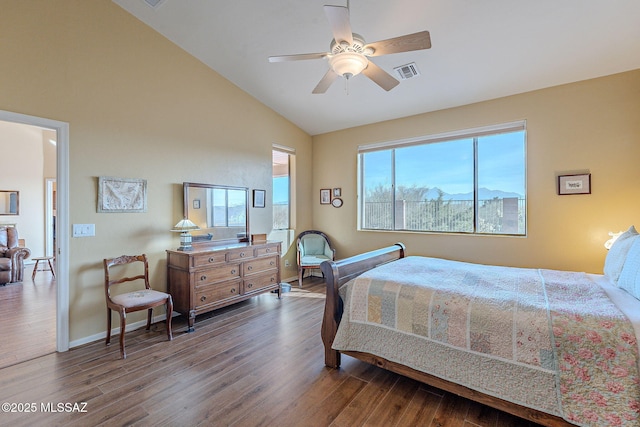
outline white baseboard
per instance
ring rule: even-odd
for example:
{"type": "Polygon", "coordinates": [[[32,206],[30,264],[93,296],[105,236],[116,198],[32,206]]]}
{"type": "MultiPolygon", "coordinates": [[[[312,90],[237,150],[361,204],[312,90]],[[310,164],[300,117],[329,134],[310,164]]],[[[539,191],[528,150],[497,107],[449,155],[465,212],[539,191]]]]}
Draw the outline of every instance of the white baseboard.
{"type": "Polygon", "coordinates": [[[289,278],[283,278],[282,277],[281,282],[285,282],[289,283],[293,282],[297,282],[297,276],[293,276],[289,278]]]}
{"type": "MultiPolygon", "coordinates": [[[[92,335],[75,340],[70,342],[69,345],[70,348],[77,347],[86,344],[92,343],[100,340],[104,341],[106,338],[106,329],[105,331],[92,335]]],[[[126,323],[126,332],[132,331],[142,327],[146,327],[147,319],[132,323],[126,323]]],[[[152,317],[152,323],[162,322],[167,318],[164,314],[152,317]]],[[[112,337],[116,336],[117,337],[120,333],[120,327],[112,328],[111,335],[112,337]]],[[[173,313],[173,317],[179,315],[178,313],[173,313]]]]}

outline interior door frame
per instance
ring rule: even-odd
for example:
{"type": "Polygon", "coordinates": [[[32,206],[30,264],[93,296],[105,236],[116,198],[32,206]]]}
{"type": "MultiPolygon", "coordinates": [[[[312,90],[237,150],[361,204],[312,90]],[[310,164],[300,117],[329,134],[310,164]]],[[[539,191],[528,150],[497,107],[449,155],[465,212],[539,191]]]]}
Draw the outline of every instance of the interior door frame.
{"type": "Polygon", "coordinates": [[[54,196],[53,198],[54,190],[54,185],[56,182],[56,178],[45,178],[46,191],[45,194],[45,256],[55,256],[54,252],[55,248],[54,243],[55,226],[53,218],[54,218],[54,196]]]}
{"type": "Polygon", "coordinates": [[[0,110],[0,120],[34,126],[53,130],[57,133],[56,183],[57,190],[56,195],[57,220],[56,227],[56,279],[57,283],[56,306],[56,351],[61,352],[69,350],[69,123],[55,120],[0,110]]]}

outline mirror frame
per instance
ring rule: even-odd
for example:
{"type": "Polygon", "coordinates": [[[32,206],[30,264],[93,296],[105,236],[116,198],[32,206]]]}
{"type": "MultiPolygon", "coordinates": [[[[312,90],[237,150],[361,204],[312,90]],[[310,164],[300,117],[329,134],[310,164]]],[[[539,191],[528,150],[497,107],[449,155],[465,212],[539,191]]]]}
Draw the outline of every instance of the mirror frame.
{"type": "Polygon", "coordinates": [[[20,204],[20,200],[19,191],[13,190],[0,190],[0,193],[6,193],[6,197],[9,199],[11,196],[11,194],[15,194],[15,212],[10,212],[11,202],[9,201],[5,205],[6,210],[0,212],[0,215],[7,216],[14,215],[19,215],[20,209],[19,210],[20,204]]]}
{"type": "Polygon", "coordinates": [[[250,200],[249,195],[249,187],[244,187],[230,186],[224,185],[210,184],[187,182],[183,182],[183,213],[185,218],[189,218],[190,201],[189,192],[189,188],[210,189],[239,190],[245,192],[245,238],[235,238],[204,240],[198,241],[197,236],[210,230],[217,228],[215,227],[202,228],[194,233],[192,232],[194,238],[193,239],[192,245],[216,245],[228,243],[234,243],[249,242],[249,204],[250,200]]]}

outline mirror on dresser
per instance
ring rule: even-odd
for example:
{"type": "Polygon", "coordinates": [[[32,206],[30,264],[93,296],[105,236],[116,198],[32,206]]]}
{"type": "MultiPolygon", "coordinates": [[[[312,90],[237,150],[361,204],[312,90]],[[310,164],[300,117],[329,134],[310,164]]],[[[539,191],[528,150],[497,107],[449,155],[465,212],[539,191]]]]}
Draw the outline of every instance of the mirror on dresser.
{"type": "Polygon", "coordinates": [[[248,224],[249,212],[249,190],[245,187],[238,187],[210,184],[183,182],[184,204],[184,216],[200,227],[200,229],[191,233],[193,237],[193,244],[206,243],[247,242],[249,234],[248,224]]]}

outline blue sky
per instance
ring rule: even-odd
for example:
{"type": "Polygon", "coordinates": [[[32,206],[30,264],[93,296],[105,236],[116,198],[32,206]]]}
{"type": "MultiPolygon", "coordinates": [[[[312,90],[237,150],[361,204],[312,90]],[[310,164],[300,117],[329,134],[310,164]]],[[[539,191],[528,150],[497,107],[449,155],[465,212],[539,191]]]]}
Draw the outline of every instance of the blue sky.
{"type": "Polygon", "coordinates": [[[273,179],[273,203],[275,204],[284,203],[288,202],[289,196],[289,177],[278,177],[273,179]]]}
{"type": "MultiPolygon", "coordinates": [[[[401,165],[396,172],[396,185],[439,188],[449,194],[473,192],[473,143],[471,138],[462,140],[442,142],[401,148],[396,150],[396,163],[401,165]]],[[[523,196],[525,187],[524,164],[525,160],[523,139],[524,131],[483,137],[479,138],[478,158],[479,164],[479,187],[517,193],[523,196]]],[[[368,186],[380,184],[390,185],[390,151],[366,153],[366,180],[368,186]]]]}
{"type": "MultiPolygon", "coordinates": [[[[398,149],[396,153],[397,159],[403,166],[397,172],[397,185],[439,188],[449,194],[473,192],[473,152],[471,139],[464,140],[435,143],[398,149]]],[[[525,157],[523,140],[524,131],[480,137],[478,157],[480,169],[479,187],[524,195],[525,191],[525,157]]],[[[366,177],[368,186],[380,184],[390,185],[390,150],[366,153],[366,177]]],[[[279,177],[273,179],[273,203],[288,203],[289,193],[289,177],[279,177]]]]}

